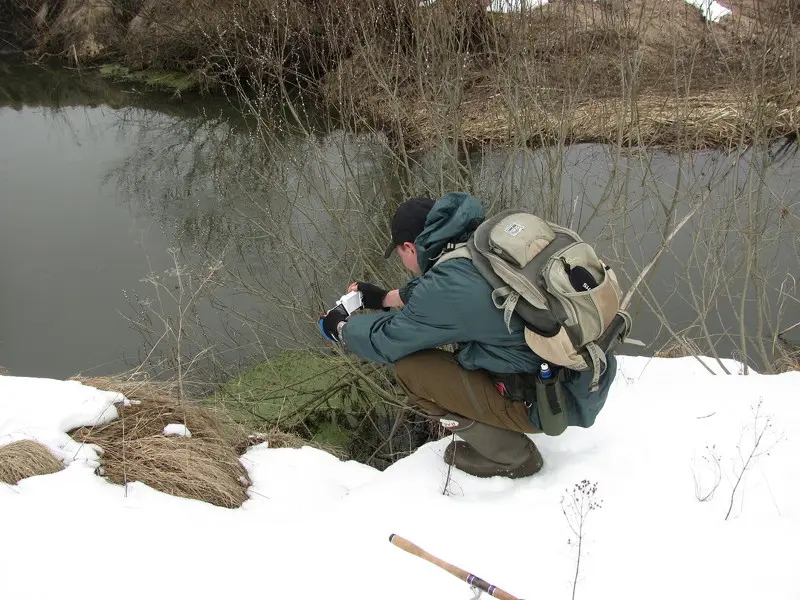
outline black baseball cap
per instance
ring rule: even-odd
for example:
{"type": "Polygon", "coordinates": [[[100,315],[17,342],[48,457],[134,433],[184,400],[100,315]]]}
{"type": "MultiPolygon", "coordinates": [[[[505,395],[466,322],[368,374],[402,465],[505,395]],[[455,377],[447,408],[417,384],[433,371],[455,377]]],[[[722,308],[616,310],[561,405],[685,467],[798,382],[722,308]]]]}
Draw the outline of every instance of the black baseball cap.
{"type": "Polygon", "coordinates": [[[398,206],[391,223],[391,242],[385,252],[385,259],[389,257],[396,247],[406,242],[413,242],[423,230],[425,226],[426,217],[435,203],[433,199],[426,197],[414,197],[406,200],[398,206]]]}

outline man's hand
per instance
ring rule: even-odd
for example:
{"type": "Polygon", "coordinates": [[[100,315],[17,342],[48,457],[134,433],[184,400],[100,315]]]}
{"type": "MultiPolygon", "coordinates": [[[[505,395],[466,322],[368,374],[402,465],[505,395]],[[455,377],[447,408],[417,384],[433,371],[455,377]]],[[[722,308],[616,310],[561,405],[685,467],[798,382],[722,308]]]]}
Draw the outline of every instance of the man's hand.
{"type": "Polygon", "coordinates": [[[341,330],[347,320],[348,316],[346,310],[341,306],[337,306],[329,311],[326,315],[321,316],[319,320],[319,325],[321,332],[326,339],[337,344],[341,339],[341,330]]]}
{"type": "Polygon", "coordinates": [[[375,310],[388,309],[384,302],[388,292],[375,284],[364,282],[353,282],[348,288],[348,292],[358,291],[362,293],[363,305],[366,309],[375,310]]]}

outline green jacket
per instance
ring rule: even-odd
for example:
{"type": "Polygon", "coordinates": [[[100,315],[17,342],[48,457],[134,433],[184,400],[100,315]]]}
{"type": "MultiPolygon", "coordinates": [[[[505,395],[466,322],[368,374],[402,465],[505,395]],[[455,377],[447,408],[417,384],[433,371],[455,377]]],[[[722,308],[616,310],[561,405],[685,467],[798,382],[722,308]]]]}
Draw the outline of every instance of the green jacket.
{"type": "MultiPolygon", "coordinates": [[[[483,369],[492,373],[537,373],[542,360],[525,344],[523,322],[515,314],[511,321],[511,334],[506,327],[502,311],[495,307],[491,298],[492,289],[468,259],[457,258],[432,266],[447,244],[465,241],[486,215],[479,200],[466,193],[449,193],[437,201],[427,217],[424,231],[415,240],[422,276],[411,280],[400,292],[405,304],[402,310],[352,315],[343,329],[343,341],[349,351],[365,359],[380,363],[391,364],[414,352],[447,344],[458,344],[457,360],[462,367],[469,370],[483,369]]],[[[609,366],[596,393],[588,392],[592,373],[581,373],[566,383],[570,426],[591,427],[604,402],[616,371],[616,360],[609,355],[609,366]]],[[[531,410],[531,423],[540,429],[537,411],[531,410]]]]}

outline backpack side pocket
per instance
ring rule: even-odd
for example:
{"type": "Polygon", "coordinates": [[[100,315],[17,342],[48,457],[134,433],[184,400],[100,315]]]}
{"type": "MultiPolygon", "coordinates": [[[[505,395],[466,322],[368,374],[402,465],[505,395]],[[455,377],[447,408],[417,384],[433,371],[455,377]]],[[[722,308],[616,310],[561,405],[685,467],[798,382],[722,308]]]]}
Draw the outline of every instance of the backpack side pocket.
{"type": "Polygon", "coordinates": [[[525,328],[525,342],[532,349],[534,353],[548,363],[565,367],[572,370],[581,371],[589,370],[589,366],[584,358],[576,349],[565,328],[561,327],[556,335],[548,337],[539,334],[529,328],[525,328]]]}
{"type": "Polygon", "coordinates": [[[568,417],[565,396],[564,386],[559,373],[544,381],[537,375],[536,380],[536,403],[540,424],[544,433],[550,436],[558,436],[568,427],[568,417]]]}
{"type": "Polygon", "coordinates": [[[557,252],[549,259],[543,274],[546,287],[553,300],[551,307],[561,319],[576,347],[581,347],[597,339],[609,325],[618,311],[621,298],[618,286],[596,255],[592,247],[584,242],[576,242],[557,252]]]}

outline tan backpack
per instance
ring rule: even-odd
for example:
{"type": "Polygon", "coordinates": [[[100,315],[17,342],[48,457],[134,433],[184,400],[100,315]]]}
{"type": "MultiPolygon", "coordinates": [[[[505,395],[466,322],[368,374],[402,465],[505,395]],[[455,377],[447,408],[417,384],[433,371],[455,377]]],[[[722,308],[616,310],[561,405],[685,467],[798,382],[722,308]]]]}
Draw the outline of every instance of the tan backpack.
{"type": "Polygon", "coordinates": [[[436,264],[455,258],[469,258],[481,274],[493,287],[492,298],[496,307],[504,312],[505,322],[510,331],[511,315],[516,312],[525,322],[525,339],[528,346],[545,361],[577,371],[594,371],[590,390],[595,391],[607,365],[606,355],[629,334],[632,324],[631,317],[620,306],[622,292],[615,274],[597,255],[593,247],[581,239],[576,232],[546,221],[527,211],[514,209],[505,211],[483,222],[467,243],[449,246],[436,260],[436,264]]]}

